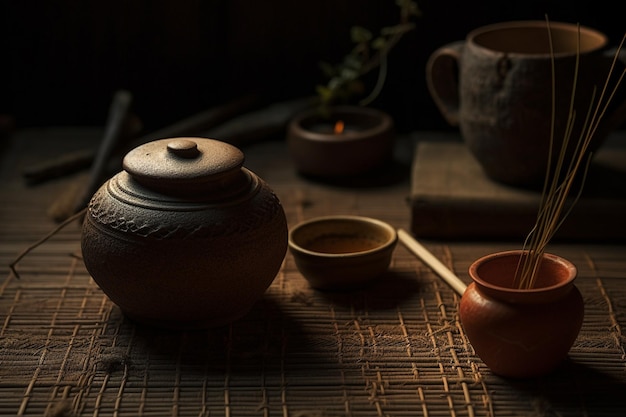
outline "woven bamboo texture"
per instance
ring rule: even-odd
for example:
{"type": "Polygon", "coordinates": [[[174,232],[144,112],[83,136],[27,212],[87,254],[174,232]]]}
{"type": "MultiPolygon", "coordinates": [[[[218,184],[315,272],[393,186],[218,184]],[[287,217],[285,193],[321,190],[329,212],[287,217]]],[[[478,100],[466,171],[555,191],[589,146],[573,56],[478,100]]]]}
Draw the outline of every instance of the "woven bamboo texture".
{"type": "MultiPolygon", "coordinates": [[[[226,327],[193,332],[176,332],[143,328],[126,319],[93,282],[80,260],[80,227],[71,224],[26,256],[19,265],[20,280],[10,276],[7,266],[19,252],[55,227],[46,214],[47,207],[72,179],[64,179],[27,187],[18,175],[21,166],[45,155],[72,149],[98,136],[89,131],[32,130],[17,134],[5,152],[0,189],[0,260],[3,264],[0,285],[0,415],[57,416],[281,416],[285,417],[372,416],[626,416],[626,246],[560,243],[551,250],[567,257],[580,268],[577,283],[586,301],[585,325],[566,362],[553,375],[531,380],[509,380],[493,375],[472,350],[457,316],[458,296],[429,269],[401,246],[397,247],[389,273],[372,286],[358,291],[338,293],[313,291],[298,272],[289,253],[272,286],[246,317],[226,327]]],[[[397,227],[409,229],[408,178],[375,187],[330,186],[301,178],[293,172],[283,141],[248,145],[246,165],[270,183],[283,203],[290,225],[311,217],[332,214],[357,214],[380,218],[397,227]]],[[[489,251],[519,247],[519,242],[428,242],[422,242],[466,283],[469,262],[489,251]]]]}

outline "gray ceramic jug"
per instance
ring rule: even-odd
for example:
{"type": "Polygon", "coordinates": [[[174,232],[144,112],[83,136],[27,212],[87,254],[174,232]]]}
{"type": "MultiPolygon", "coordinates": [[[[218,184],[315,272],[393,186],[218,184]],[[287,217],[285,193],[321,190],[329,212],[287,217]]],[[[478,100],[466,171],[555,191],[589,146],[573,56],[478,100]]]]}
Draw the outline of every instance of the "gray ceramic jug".
{"type": "Polygon", "coordinates": [[[601,146],[608,134],[626,121],[626,83],[622,83],[613,97],[612,90],[625,68],[625,54],[620,61],[608,47],[609,40],[605,34],[595,29],[564,22],[519,21],[492,24],[478,28],[469,33],[464,41],[453,42],[434,51],[429,58],[426,70],[428,87],[435,103],[449,124],[458,127],[469,150],[481,165],[486,175],[496,181],[516,186],[541,186],[546,175],[551,145],[550,133],[554,130],[554,144],[552,148],[552,167],[556,164],[561,146],[567,149],[568,161],[575,153],[575,147],[581,138],[589,139],[585,153],[592,154],[601,146]],[[550,38],[553,46],[551,54],[550,38]]]}

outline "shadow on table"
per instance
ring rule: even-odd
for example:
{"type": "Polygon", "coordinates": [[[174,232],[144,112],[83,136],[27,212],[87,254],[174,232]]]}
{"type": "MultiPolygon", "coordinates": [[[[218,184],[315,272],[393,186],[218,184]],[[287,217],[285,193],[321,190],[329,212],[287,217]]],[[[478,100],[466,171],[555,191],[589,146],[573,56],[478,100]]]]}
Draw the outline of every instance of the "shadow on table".
{"type": "Polygon", "coordinates": [[[265,295],[247,315],[231,324],[202,330],[185,331],[169,330],[145,326],[131,321],[120,313],[124,335],[132,334],[132,339],[125,335],[126,341],[118,339],[118,344],[114,351],[118,356],[105,354],[96,359],[98,371],[120,372],[126,367],[135,378],[150,374],[157,378],[168,380],[176,373],[184,377],[195,379],[201,376],[212,379],[223,378],[227,375],[256,378],[260,375],[280,375],[289,361],[296,361],[299,356],[306,356],[308,366],[328,367],[328,362],[334,362],[333,355],[328,355],[313,334],[303,330],[301,324],[282,309],[277,301],[265,295]]]}
{"type": "Polygon", "coordinates": [[[300,304],[308,300],[296,299],[279,302],[269,294],[265,295],[246,316],[228,325],[198,331],[174,331],[144,326],[131,321],[121,314],[112,316],[108,328],[117,328],[121,337],[117,337],[114,347],[103,348],[102,354],[96,358],[98,371],[113,373],[128,369],[130,374],[137,378],[150,374],[167,379],[177,372],[186,377],[195,378],[201,375],[213,377],[231,373],[238,376],[251,375],[278,375],[286,369],[305,367],[311,371],[337,368],[337,336],[333,331],[333,318],[328,313],[330,304],[339,307],[351,306],[357,309],[366,308],[370,311],[393,309],[417,292],[424,290],[421,283],[415,280],[415,273],[401,273],[390,271],[367,287],[356,291],[342,292],[316,292],[312,294],[309,307],[313,310],[302,320],[299,312],[304,308],[300,304]]]}
{"type": "MultiPolygon", "coordinates": [[[[626,379],[620,379],[586,365],[567,360],[561,367],[551,374],[542,378],[527,380],[511,380],[506,382],[519,393],[527,396],[538,415],[552,415],[609,416],[622,417],[626,415],[626,379]]],[[[494,402],[496,408],[499,403],[496,392],[494,402]]],[[[620,371],[623,375],[623,362],[620,371]]]]}
{"type": "Polygon", "coordinates": [[[230,324],[201,330],[173,330],[150,327],[131,322],[127,325],[133,327],[134,336],[133,345],[133,356],[142,360],[152,361],[156,359],[182,365],[190,372],[223,371],[229,366],[243,369],[247,368],[256,369],[262,362],[267,369],[272,369],[272,362],[279,361],[287,333],[290,338],[303,338],[299,324],[281,311],[280,306],[271,298],[263,297],[246,316],[230,324]]]}
{"type": "Polygon", "coordinates": [[[343,306],[352,306],[358,309],[360,305],[370,311],[394,309],[408,299],[412,298],[417,293],[424,290],[424,283],[420,283],[416,278],[415,272],[411,271],[407,272],[398,272],[390,270],[383,275],[365,287],[356,290],[334,291],[318,291],[319,295],[330,303],[343,306]]]}

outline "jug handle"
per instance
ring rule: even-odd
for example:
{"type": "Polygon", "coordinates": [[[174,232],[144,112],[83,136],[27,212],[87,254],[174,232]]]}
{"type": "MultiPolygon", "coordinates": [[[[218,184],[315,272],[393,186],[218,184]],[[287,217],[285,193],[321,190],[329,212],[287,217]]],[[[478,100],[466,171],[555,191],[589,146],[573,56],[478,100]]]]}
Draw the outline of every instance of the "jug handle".
{"type": "Polygon", "coordinates": [[[465,41],[458,41],[447,44],[435,50],[430,56],[427,62],[426,71],[426,81],[429,92],[435,104],[447,122],[452,126],[459,126],[459,111],[460,107],[459,88],[459,78],[461,54],[465,41]]]}

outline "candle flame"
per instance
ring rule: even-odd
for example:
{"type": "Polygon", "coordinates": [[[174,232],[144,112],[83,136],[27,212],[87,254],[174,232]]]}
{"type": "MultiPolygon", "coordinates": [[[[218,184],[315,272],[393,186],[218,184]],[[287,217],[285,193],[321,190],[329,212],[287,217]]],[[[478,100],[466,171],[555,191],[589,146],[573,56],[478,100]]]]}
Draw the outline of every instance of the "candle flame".
{"type": "Polygon", "coordinates": [[[341,120],[339,120],[335,123],[334,128],[334,132],[335,134],[339,134],[343,133],[345,125],[343,121],[341,120]]]}

